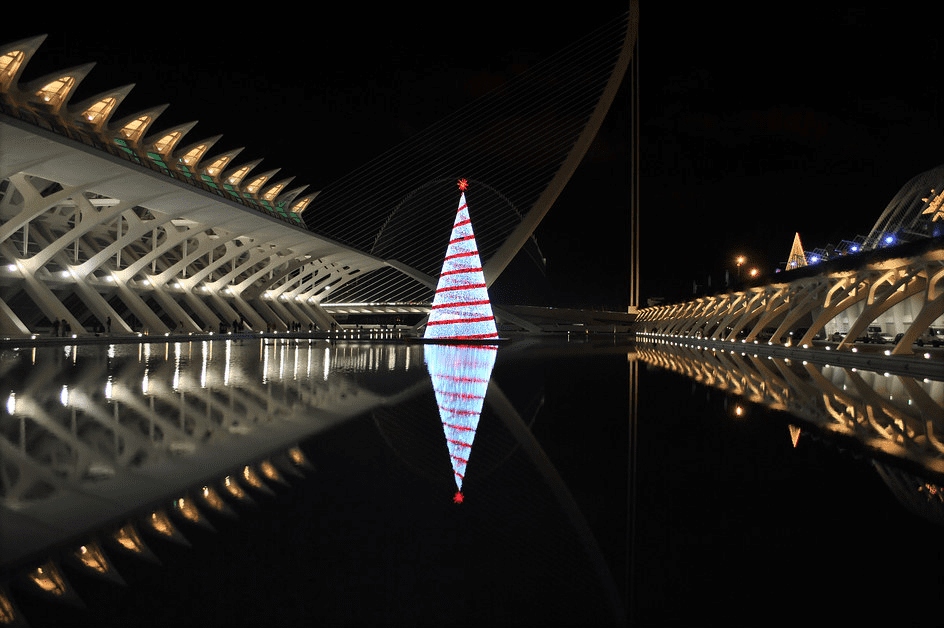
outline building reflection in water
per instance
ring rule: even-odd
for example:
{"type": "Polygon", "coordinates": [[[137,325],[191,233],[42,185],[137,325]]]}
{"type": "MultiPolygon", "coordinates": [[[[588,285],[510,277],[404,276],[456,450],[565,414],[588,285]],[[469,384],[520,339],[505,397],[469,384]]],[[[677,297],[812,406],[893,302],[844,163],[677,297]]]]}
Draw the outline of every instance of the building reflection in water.
{"type": "Polygon", "coordinates": [[[358,382],[360,374],[395,371],[403,378],[423,380],[422,350],[382,344],[347,346],[325,342],[261,339],[97,346],[66,345],[4,350],[0,355],[0,531],[0,625],[19,625],[14,589],[80,605],[61,568],[66,562],[93,576],[122,582],[107,553],[120,552],[156,562],[141,532],[186,545],[181,523],[213,528],[205,513],[236,516],[231,503],[247,503],[273,492],[271,486],[313,468],[297,443],[390,400],[358,382]],[[258,360],[245,344],[259,343],[258,360]]]}
{"type": "MultiPolygon", "coordinates": [[[[0,352],[0,459],[3,465],[0,488],[0,624],[17,625],[17,599],[26,593],[81,605],[63,567],[68,564],[86,576],[122,582],[111,559],[121,556],[160,562],[150,545],[156,537],[187,548],[192,526],[211,530],[220,517],[237,518],[237,506],[264,501],[276,486],[313,468],[299,445],[358,418],[372,419],[382,442],[434,491],[441,481],[456,502],[467,496],[469,470],[475,479],[475,500],[447,517],[475,517],[478,535],[492,535],[488,546],[506,544],[541,556],[554,547],[554,568],[588,584],[600,601],[592,606],[605,617],[624,615],[612,575],[585,517],[530,429],[543,400],[543,381],[527,369],[510,369],[512,392],[506,393],[491,378],[499,350],[496,346],[431,345],[389,342],[365,343],[261,338],[257,340],[25,348],[0,352]],[[531,510],[541,513],[541,526],[522,539],[513,534],[508,521],[528,521],[531,510]],[[525,493],[508,490],[508,474],[530,489],[525,493]]],[[[533,582],[517,579],[518,587],[569,589],[568,577],[550,577],[547,565],[533,582]]],[[[501,348],[511,355],[530,346],[524,341],[501,348]]],[[[482,579],[488,583],[504,576],[496,573],[482,579]]]]}
{"type": "Polygon", "coordinates": [[[686,342],[648,341],[637,345],[636,360],[686,376],[699,384],[724,391],[737,400],[730,408],[735,417],[746,413],[750,403],[786,413],[795,419],[787,427],[795,447],[803,433],[840,440],[843,446],[853,446],[872,459],[873,467],[895,496],[906,508],[935,523],[944,524],[944,375],[940,379],[918,378],[877,371],[841,367],[806,359],[800,360],[779,358],[739,348],[725,351],[686,342]]]}
{"type": "MultiPolygon", "coordinates": [[[[266,499],[274,488],[313,469],[298,444],[360,416],[372,417],[383,444],[419,476],[441,482],[447,494],[466,501],[464,508],[446,508],[450,516],[492,516],[496,521],[476,519],[476,531],[490,543],[531,544],[540,557],[552,546],[555,560],[543,564],[542,579],[553,569],[561,590],[584,573],[603,590],[600,606],[610,618],[622,615],[621,594],[582,511],[532,432],[545,398],[540,369],[520,367],[507,358],[530,351],[529,359],[544,354],[522,339],[502,348],[260,339],[256,340],[25,348],[0,353],[0,625],[17,625],[16,596],[23,591],[78,604],[62,566],[69,565],[90,577],[122,582],[111,560],[119,555],[159,562],[147,542],[156,537],[187,547],[189,526],[212,528],[212,517],[236,518],[236,506],[266,499]],[[523,538],[508,531],[508,521],[526,521],[528,534],[523,538]],[[529,523],[534,511],[555,525],[538,528],[529,523]],[[509,478],[528,491],[509,491],[509,478]]],[[[723,391],[745,413],[755,404],[785,413],[788,433],[796,445],[803,436],[834,438],[858,446],[901,503],[933,522],[944,523],[940,488],[944,473],[944,380],[922,379],[666,342],[626,343],[606,350],[630,357],[630,421],[634,423],[638,364],[682,374],[699,384],[723,391]]],[[[637,441],[631,431],[629,471],[632,477],[637,441]]],[[[547,580],[532,582],[534,591],[548,589],[547,580]]],[[[516,587],[526,585],[515,571],[516,587]]]]}

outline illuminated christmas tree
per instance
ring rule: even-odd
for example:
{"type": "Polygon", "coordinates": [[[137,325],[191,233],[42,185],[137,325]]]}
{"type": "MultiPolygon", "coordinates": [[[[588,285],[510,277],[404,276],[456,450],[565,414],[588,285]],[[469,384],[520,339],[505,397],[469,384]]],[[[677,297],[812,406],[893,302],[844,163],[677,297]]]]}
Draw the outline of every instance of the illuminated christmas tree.
{"type": "Polygon", "coordinates": [[[455,479],[457,490],[453,499],[454,503],[463,503],[462,487],[487,389],[497,352],[497,345],[428,344],[424,348],[424,358],[431,377],[455,479]]]}
{"type": "Polygon", "coordinates": [[[442,269],[424,334],[424,340],[498,340],[498,334],[488,294],[476,241],[469,215],[465,192],[468,188],[468,181],[462,178],[458,184],[461,194],[449,244],[447,248],[442,269]]]}
{"type": "Polygon", "coordinates": [[[786,269],[789,270],[808,265],[807,264],[806,255],[801,243],[799,233],[796,233],[788,259],[786,269]]]}

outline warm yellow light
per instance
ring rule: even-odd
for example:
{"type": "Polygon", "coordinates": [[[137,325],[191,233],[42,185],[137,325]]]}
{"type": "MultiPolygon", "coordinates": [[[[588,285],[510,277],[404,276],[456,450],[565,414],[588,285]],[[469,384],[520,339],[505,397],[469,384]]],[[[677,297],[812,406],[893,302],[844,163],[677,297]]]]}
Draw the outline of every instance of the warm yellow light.
{"type": "Polygon", "coordinates": [[[0,56],[0,86],[5,86],[11,82],[13,77],[26,59],[26,53],[20,50],[12,50],[0,56]]]}
{"type": "Polygon", "coordinates": [[[106,573],[109,569],[103,552],[97,545],[93,544],[80,546],[75,552],[76,558],[85,566],[99,573],[106,573]]]}
{"type": "Polygon", "coordinates": [[[202,489],[202,494],[204,499],[214,510],[221,511],[225,508],[225,503],[216,491],[212,488],[208,486],[204,486],[202,489]]]}
{"type": "Polygon", "coordinates": [[[130,121],[119,130],[119,133],[132,142],[137,142],[142,136],[147,128],[154,119],[148,115],[142,115],[135,119],[130,121]]]}
{"type": "Polygon", "coordinates": [[[165,513],[159,511],[155,511],[151,515],[150,519],[152,527],[159,533],[169,537],[173,535],[174,531],[173,525],[165,513]]]}
{"type": "Polygon", "coordinates": [[[295,448],[290,449],[288,453],[290,457],[295,464],[303,464],[305,460],[303,452],[299,448],[295,447],[295,448]]]}
{"type": "Polygon", "coordinates": [[[192,148],[179,158],[180,162],[188,166],[197,163],[207,151],[209,148],[209,144],[203,143],[192,148]]]}
{"type": "Polygon", "coordinates": [[[249,485],[255,488],[260,488],[263,484],[261,479],[255,471],[248,465],[244,467],[242,474],[243,477],[249,485]]]}
{"type": "Polygon", "coordinates": [[[66,97],[76,84],[76,80],[74,76],[63,76],[50,82],[39,89],[35,94],[36,97],[53,106],[58,106],[64,102],[66,97]]]}
{"type": "Polygon", "coordinates": [[[142,553],[143,549],[143,544],[137,532],[130,523],[121,528],[114,534],[114,538],[121,546],[130,551],[136,553],[142,553]]]}
{"type": "Polygon", "coordinates": [[[92,123],[98,123],[105,119],[117,107],[118,103],[117,99],[113,97],[108,97],[94,103],[82,113],[82,117],[92,123]]]}
{"type": "Polygon", "coordinates": [[[281,477],[276,467],[269,461],[265,461],[260,464],[260,469],[263,475],[268,479],[274,481],[279,481],[281,477]]]}
{"type": "Polygon", "coordinates": [[[180,513],[188,520],[192,522],[196,522],[200,521],[201,517],[199,512],[195,505],[189,500],[182,498],[175,501],[175,506],[180,513]]]}
{"type": "Polygon", "coordinates": [[[232,155],[224,155],[218,157],[208,165],[205,169],[206,174],[215,177],[232,161],[233,157],[232,155]]]}
{"type": "Polygon", "coordinates": [[[250,182],[245,186],[248,193],[254,194],[258,191],[268,178],[265,174],[256,178],[250,182]]]}
{"type": "Polygon", "coordinates": [[[237,171],[227,178],[227,183],[234,185],[238,185],[255,164],[247,165],[241,167],[237,171]]]}
{"type": "Polygon", "coordinates": [[[49,562],[44,565],[37,568],[28,574],[30,580],[45,592],[61,597],[65,592],[65,584],[64,580],[56,567],[53,563],[49,562]]]}
{"type": "Polygon", "coordinates": [[[18,620],[12,603],[2,591],[0,591],[0,625],[12,625],[18,620]]]}
{"type": "Polygon", "coordinates": [[[245,492],[235,479],[228,475],[224,480],[224,487],[229,494],[236,498],[241,499],[246,496],[245,492]]]}
{"type": "Polygon", "coordinates": [[[165,134],[152,144],[155,151],[164,156],[180,139],[184,135],[179,131],[173,131],[165,134]]]}

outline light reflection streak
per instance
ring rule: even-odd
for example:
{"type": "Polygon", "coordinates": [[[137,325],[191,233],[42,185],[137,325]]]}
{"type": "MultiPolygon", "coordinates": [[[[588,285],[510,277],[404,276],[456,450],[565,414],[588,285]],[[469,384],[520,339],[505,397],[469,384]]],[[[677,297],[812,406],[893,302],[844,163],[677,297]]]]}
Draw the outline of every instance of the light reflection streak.
{"type": "Polygon", "coordinates": [[[230,382],[231,356],[231,340],[226,340],[225,343],[224,372],[223,382],[224,386],[228,386],[230,382]]]}
{"type": "Polygon", "coordinates": [[[179,389],[180,385],[180,374],[181,360],[180,343],[174,343],[174,371],[172,387],[175,391],[179,389]]]}
{"type": "Polygon", "coordinates": [[[279,346],[279,355],[278,376],[279,382],[284,380],[286,352],[286,343],[282,342],[279,346]]]}
{"type": "Polygon", "coordinates": [[[264,341],[263,342],[261,347],[262,365],[262,383],[264,384],[268,383],[269,379],[269,351],[264,341]]]}
{"type": "Polygon", "coordinates": [[[206,389],[207,387],[207,381],[208,367],[210,359],[210,343],[206,341],[202,341],[202,354],[201,367],[200,384],[201,388],[206,389]]]}

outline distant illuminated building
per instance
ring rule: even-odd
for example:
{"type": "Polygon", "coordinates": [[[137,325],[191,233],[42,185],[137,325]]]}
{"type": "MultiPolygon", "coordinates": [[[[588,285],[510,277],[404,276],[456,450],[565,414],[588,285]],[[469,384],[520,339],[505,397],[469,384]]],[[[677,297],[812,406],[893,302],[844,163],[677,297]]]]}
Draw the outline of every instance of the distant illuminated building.
{"type": "Polygon", "coordinates": [[[931,189],[929,196],[922,198],[922,201],[927,202],[928,206],[922,213],[922,215],[929,215],[932,222],[936,221],[939,219],[944,220],[944,192],[938,193],[935,189],[931,189]]]}

